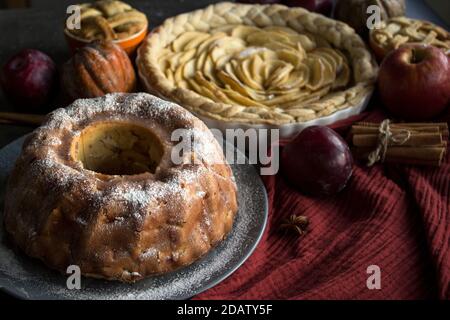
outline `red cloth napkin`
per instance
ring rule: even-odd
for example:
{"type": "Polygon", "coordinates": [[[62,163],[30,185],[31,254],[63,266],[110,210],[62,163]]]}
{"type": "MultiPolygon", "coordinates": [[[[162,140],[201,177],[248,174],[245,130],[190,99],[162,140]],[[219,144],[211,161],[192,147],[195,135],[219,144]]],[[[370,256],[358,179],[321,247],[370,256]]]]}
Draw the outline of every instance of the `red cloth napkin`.
{"type": "MultiPolygon", "coordinates": [[[[286,184],[282,175],[262,177],[268,193],[269,203],[269,220],[264,236],[254,253],[234,274],[218,285],[196,297],[196,299],[419,299],[450,299],[450,158],[447,154],[446,162],[439,168],[392,165],[377,165],[369,169],[360,164],[356,165],[353,176],[345,190],[335,196],[320,198],[306,196],[286,184]],[[279,230],[280,220],[293,214],[307,216],[310,220],[309,233],[299,238],[296,234],[284,233],[279,230]],[[366,283],[368,278],[367,269],[372,264],[381,268],[381,290],[368,290],[366,283]]],[[[380,111],[373,111],[337,123],[331,126],[343,135],[352,123],[359,120],[378,121],[385,117],[380,111]]]]}

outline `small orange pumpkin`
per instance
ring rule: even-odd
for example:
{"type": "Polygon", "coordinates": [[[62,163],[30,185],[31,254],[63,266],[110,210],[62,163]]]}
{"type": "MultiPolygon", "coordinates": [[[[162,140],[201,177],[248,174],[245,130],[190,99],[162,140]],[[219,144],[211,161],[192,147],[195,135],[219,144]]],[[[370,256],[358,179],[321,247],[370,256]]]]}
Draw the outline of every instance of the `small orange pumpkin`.
{"type": "Polygon", "coordinates": [[[119,46],[110,41],[95,41],[78,50],[70,60],[64,64],[62,72],[62,86],[66,93],[71,99],[100,97],[108,93],[119,92],[131,92],[135,89],[136,83],[136,75],[132,64],[126,52],[119,46]]]}

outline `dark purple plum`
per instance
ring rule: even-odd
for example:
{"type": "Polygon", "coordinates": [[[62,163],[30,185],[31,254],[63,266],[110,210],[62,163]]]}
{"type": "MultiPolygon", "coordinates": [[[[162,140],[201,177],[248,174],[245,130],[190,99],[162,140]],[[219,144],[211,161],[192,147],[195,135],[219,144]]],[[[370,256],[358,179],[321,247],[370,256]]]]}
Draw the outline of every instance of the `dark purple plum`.
{"type": "Polygon", "coordinates": [[[353,172],[353,159],[349,148],[345,141],[333,130],[327,127],[321,126],[313,126],[304,130],[293,139],[289,144],[284,147],[281,157],[281,168],[284,175],[290,184],[298,188],[305,193],[313,195],[329,195],[337,193],[343,189],[346,185],[353,172]]]}
{"type": "Polygon", "coordinates": [[[12,103],[29,111],[38,112],[43,110],[38,109],[46,104],[54,93],[57,82],[57,69],[55,64],[49,56],[40,51],[32,49],[25,49],[20,52],[9,59],[3,67],[0,73],[0,82],[4,91],[6,96],[12,101],[12,103]]]}

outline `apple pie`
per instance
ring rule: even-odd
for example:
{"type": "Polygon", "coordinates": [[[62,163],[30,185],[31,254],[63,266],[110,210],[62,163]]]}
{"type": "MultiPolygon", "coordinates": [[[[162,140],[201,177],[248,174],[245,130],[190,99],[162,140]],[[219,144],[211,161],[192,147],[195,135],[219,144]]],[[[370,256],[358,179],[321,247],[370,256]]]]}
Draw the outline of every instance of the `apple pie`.
{"type": "Polygon", "coordinates": [[[412,19],[404,17],[395,17],[387,21],[383,21],[377,28],[372,30],[370,34],[370,43],[372,48],[378,57],[381,59],[389,53],[389,52],[398,48],[402,45],[408,43],[420,43],[434,46],[440,48],[450,56],[450,33],[438,26],[426,21],[412,19]]]}
{"type": "Polygon", "coordinates": [[[123,2],[114,0],[103,0],[90,3],[80,4],[80,20],[81,28],[65,29],[65,31],[78,38],[84,40],[119,40],[128,38],[140,32],[147,27],[148,22],[145,14],[134,9],[129,5],[123,2]]]}
{"type": "Polygon", "coordinates": [[[359,105],[373,90],[378,71],[376,63],[360,37],[347,25],[301,8],[290,8],[280,5],[250,5],[231,3],[220,3],[206,8],[174,17],[167,20],[149,36],[139,50],[138,68],[145,87],[150,92],[180,104],[196,114],[217,120],[242,123],[279,125],[306,121],[329,115],[339,110],[359,105]]]}

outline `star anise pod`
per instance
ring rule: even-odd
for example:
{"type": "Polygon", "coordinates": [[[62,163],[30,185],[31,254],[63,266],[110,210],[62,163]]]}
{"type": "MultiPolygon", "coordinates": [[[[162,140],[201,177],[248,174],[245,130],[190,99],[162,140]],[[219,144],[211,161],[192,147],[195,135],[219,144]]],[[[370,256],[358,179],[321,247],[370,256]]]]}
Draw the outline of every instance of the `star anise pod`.
{"type": "Polygon", "coordinates": [[[306,216],[302,216],[292,215],[287,218],[283,220],[282,224],[280,226],[281,229],[291,230],[297,232],[299,236],[303,235],[306,231],[307,228],[309,224],[309,220],[306,216]]]}

